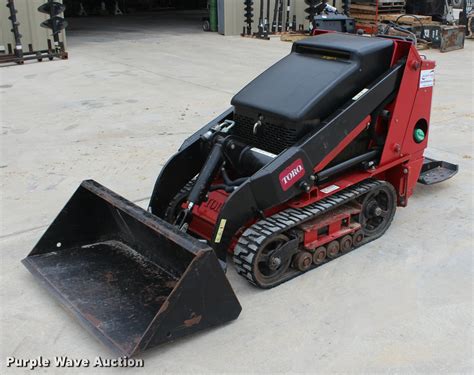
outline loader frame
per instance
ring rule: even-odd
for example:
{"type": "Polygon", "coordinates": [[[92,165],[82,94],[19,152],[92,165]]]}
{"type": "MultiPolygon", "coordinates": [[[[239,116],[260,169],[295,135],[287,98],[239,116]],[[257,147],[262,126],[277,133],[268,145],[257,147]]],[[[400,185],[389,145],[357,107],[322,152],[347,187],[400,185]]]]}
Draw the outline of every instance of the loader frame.
{"type": "MultiPolygon", "coordinates": [[[[423,164],[423,151],[427,146],[428,136],[420,143],[415,142],[412,135],[415,127],[420,126],[427,135],[430,116],[432,87],[419,88],[421,72],[434,69],[436,63],[421,58],[411,41],[400,38],[393,38],[395,46],[390,70],[385,73],[328,118],[314,132],[283,152],[271,162],[252,176],[227,198],[220,211],[212,234],[208,238],[219,259],[224,263],[236,233],[256,220],[285,207],[303,207],[331,195],[340,190],[372,177],[389,181],[396,188],[399,206],[406,206],[408,199],[412,194],[423,164]],[[387,107],[392,112],[384,147],[330,168],[326,168],[342,150],[376,119],[379,113],[387,107]],[[302,171],[291,182],[291,186],[282,187],[281,175],[295,166],[302,171]],[[372,164],[371,168],[363,170],[353,168],[361,163],[372,164]],[[324,193],[325,187],[337,185],[337,189],[324,193]]],[[[198,174],[205,160],[201,154],[200,136],[219,123],[233,118],[234,108],[230,108],[185,141],[179,150],[164,167],[156,182],[149,208],[157,216],[163,217],[168,203],[177,191],[198,174]]]]}

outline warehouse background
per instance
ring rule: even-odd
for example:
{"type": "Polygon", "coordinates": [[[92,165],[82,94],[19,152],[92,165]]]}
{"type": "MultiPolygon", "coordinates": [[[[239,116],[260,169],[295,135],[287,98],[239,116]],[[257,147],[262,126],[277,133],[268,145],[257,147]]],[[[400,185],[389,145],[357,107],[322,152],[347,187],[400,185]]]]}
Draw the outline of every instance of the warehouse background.
{"type": "MultiPolygon", "coordinates": [[[[224,25],[224,35],[237,35],[241,33],[244,25],[244,2],[239,0],[223,0],[225,12],[224,25]]],[[[303,24],[305,28],[308,28],[309,22],[306,18],[307,14],[303,11],[308,7],[303,0],[292,0],[290,14],[296,16],[297,25],[303,24]]],[[[254,5],[253,30],[257,30],[260,10],[260,0],[254,0],[254,5]]],[[[275,3],[275,0],[270,0],[270,22],[273,21],[273,11],[275,3]]],[[[342,0],[337,0],[335,3],[337,8],[341,10],[342,0]]],[[[266,7],[267,1],[264,0],[264,18],[266,14],[266,7]]],[[[283,12],[283,21],[286,22],[285,17],[287,12],[283,12]]],[[[329,3],[334,3],[330,1],[329,3]]]]}
{"type": "MultiPolygon", "coordinates": [[[[39,25],[50,17],[46,14],[38,12],[38,7],[46,2],[45,0],[17,0],[14,2],[17,13],[17,17],[20,24],[19,27],[22,38],[23,49],[26,50],[29,45],[34,50],[44,50],[48,48],[48,39],[52,39],[51,30],[43,28],[39,25]]],[[[4,50],[8,51],[8,45],[15,46],[14,36],[11,31],[12,25],[8,17],[10,17],[9,8],[0,4],[0,51],[4,50]]],[[[60,32],[60,40],[65,42],[65,31],[60,32]]],[[[60,3],[63,0],[54,0],[60,3]]]]}
{"type": "MultiPolygon", "coordinates": [[[[200,32],[202,18],[208,14],[207,7],[207,0],[110,0],[103,1],[96,0],[56,0],[64,3],[67,8],[64,16],[73,30],[78,23],[85,28],[93,28],[100,32],[102,22],[97,22],[98,18],[109,19],[114,17],[114,22],[119,22],[124,25],[135,22],[141,17],[156,18],[157,22],[164,16],[176,24],[184,27],[195,26],[196,32],[200,32]],[[82,5],[87,12],[87,16],[79,16],[82,5]],[[116,4],[123,14],[115,16],[116,4]]],[[[31,45],[33,50],[47,49],[47,40],[51,38],[51,31],[40,27],[41,22],[45,21],[48,16],[36,10],[46,0],[15,0],[15,6],[18,11],[19,28],[22,35],[22,45],[27,46],[31,45]]],[[[219,33],[226,35],[237,35],[241,33],[244,25],[244,0],[217,0],[219,33]]],[[[11,23],[9,19],[9,11],[7,7],[0,6],[0,49],[6,50],[9,44],[14,46],[14,39],[11,31],[11,23]]],[[[303,24],[306,29],[309,25],[304,11],[307,6],[304,1],[292,0],[290,8],[291,17],[296,16],[297,24],[303,24]]],[[[260,10],[260,0],[254,0],[253,30],[257,30],[260,10]]],[[[273,11],[276,0],[270,0],[270,23],[273,19],[273,11]]],[[[60,39],[65,42],[67,30],[60,33],[60,39]]],[[[263,0],[264,6],[264,18],[266,14],[267,0],[263,0]]],[[[340,7],[342,0],[336,0],[336,6],[340,7]]],[[[287,12],[283,11],[283,23],[287,12]]]]}

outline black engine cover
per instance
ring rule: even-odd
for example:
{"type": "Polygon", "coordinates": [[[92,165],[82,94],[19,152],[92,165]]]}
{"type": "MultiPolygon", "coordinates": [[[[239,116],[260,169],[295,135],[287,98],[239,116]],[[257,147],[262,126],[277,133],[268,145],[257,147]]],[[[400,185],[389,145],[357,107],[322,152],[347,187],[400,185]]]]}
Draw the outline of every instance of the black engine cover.
{"type": "MultiPolygon", "coordinates": [[[[347,34],[330,33],[294,42],[291,53],[264,72],[234,96],[231,103],[235,108],[236,124],[235,133],[243,137],[255,140],[259,137],[248,133],[250,128],[247,123],[244,129],[239,129],[239,118],[246,118],[248,122],[254,123],[263,115],[263,132],[266,124],[287,129],[284,135],[290,134],[293,143],[316,126],[322,121],[390,68],[394,42],[388,39],[364,37],[347,34]]],[[[269,142],[268,135],[261,142],[269,142]]],[[[272,147],[272,152],[282,151],[272,147]]],[[[273,129],[270,133],[275,133],[273,129]]]]}

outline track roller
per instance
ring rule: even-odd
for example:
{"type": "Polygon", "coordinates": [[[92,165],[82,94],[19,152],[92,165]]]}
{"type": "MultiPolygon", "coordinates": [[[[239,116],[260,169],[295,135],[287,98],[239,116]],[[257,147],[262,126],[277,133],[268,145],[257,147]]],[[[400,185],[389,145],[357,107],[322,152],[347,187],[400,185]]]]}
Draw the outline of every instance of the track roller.
{"type": "Polygon", "coordinates": [[[340,249],[340,245],[338,241],[336,240],[331,242],[330,242],[327,247],[327,256],[332,259],[336,258],[338,256],[340,249]]]}
{"type": "Polygon", "coordinates": [[[327,255],[327,249],[325,246],[321,246],[316,249],[313,255],[313,262],[315,265],[319,265],[324,263],[326,259],[327,255]]]}
{"type": "Polygon", "coordinates": [[[304,272],[310,269],[313,261],[313,257],[311,253],[304,251],[299,251],[295,256],[293,262],[293,267],[299,270],[300,271],[304,272]]]}
{"type": "Polygon", "coordinates": [[[342,254],[344,254],[348,252],[352,249],[353,241],[352,236],[350,235],[346,235],[340,239],[340,250],[342,254]]]}

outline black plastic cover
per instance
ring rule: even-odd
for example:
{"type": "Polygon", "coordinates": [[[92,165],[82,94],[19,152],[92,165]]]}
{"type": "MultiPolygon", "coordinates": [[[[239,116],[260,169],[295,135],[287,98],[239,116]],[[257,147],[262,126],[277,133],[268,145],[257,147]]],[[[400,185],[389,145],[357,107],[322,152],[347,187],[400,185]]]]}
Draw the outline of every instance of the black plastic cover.
{"type": "Polygon", "coordinates": [[[302,126],[317,123],[331,114],[390,68],[394,42],[389,39],[365,37],[347,34],[329,33],[305,39],[294,43],[291,53],[264,72],[233,97],[232,102],[236,113],[254,117],[261,115],[275,123],[295,123],[302,126]]]}

